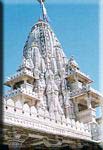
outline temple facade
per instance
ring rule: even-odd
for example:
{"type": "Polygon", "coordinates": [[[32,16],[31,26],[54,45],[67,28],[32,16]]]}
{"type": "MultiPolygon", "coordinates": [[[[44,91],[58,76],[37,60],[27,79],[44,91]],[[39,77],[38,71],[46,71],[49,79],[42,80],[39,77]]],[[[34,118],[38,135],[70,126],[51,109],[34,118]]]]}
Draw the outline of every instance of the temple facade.
{"type": "Polygon", "coordinates": [[[7,79],[4,84],[12,88],[4,95],[3,104],[3,119],[4,127],[3,131],[4,137],[4,144],[8,145],[8,149],[54,149],[58,148],[58,149],[67,147],[74,150],[81,149],[86,146],[94,145],[98,147],[98,145],[103,145],[103,95],[91,87],[92,79],[87,75],[80,70],[79,66],[73,57],[67,58],[63,51],[62,47],[59,41],[50,26],[48,22],[44,19],[40,19],[32,28],[30,32],[26,42],[24,46],[22,62],[16,73],[7,79]],[[100,107],[102,113],[101,117],[97,119],[96,114],[96,107],[100,107]]]}

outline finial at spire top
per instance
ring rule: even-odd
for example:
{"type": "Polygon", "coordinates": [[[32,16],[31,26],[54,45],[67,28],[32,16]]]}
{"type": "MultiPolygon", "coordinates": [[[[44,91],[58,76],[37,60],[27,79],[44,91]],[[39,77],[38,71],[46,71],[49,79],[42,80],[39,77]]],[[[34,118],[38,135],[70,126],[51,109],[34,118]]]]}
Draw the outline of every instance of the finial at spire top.
{"type": "Polygon", "coordinates": [[[45,0],[37,0],[40,4],[42,8],[42,12],[43,20],[47,22],[48,22],[47,10],[46,9],[44,5],[45,0]]]}
{"type": "Polygon", "coordinates": [[[40,3],[45,2],[45,0],[36,0],[40,3]]]}

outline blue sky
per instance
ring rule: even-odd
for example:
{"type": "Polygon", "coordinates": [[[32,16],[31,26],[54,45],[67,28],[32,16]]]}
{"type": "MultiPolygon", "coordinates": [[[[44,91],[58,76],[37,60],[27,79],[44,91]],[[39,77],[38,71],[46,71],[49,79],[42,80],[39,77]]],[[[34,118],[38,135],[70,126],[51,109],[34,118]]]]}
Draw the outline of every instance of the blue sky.
{"type": "MultiPolygon", "coordinates": [[[[55,4],[53,3],[58,4],[62,4],[75,3],[83,3],[85,4],[90,3],[88,4],[92,3],[90,4],[98,3],[98,0],[75,0],[77,1],[73,0],[47,0],[45,1],[49,4],[55,4]]],[[[23,3],[28,4],[33,4],[35,1],[35,4],[37,0],[14,0],[16,1],[12,0],[4,0],[2,1],[6,4],[11,4],[9,3],[14,4],[25,4],[23,3]]]]}
{"type": "MultiPolygon", "coordinates": [[[[57,0],[53,0],[51,4],[49,0],[47,0],[46,6],[47,10],[50,20],[50,24],[62,45],[64,51],[69,59],[72,54],[80,66],[81,71],[85,72],[85,73],[90,75],[90,76],[94,81],[93,86],[95,89],[99,89],[99,16],[98,18],[99,13],[99,9],[98,5],[97,0],[89,0],[89,2],[84,0],[81,4],[81,0],[77,0],[78,3],[74,3],[73,0],[68,0],[63,3],[63,0],[59,0],[57,4],[57,0]]],[[[22,59],[22,53],[25,42],[30,31],[32,26],[37,22],[40,15],[40,7],[38,3],[32,0],[31,1],[25,0],[26,1],[15,0],[15,2],[12,0],[5,0],[4,3],[4,78],[11,75],[16,72],[16,71],[21,63],[22,59]]]]}

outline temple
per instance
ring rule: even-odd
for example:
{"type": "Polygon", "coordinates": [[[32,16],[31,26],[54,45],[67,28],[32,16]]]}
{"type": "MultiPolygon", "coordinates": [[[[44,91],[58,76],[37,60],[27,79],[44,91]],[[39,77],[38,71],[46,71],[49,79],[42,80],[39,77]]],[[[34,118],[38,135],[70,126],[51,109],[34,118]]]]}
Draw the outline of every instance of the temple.
{"type": "Polygon", "coordinates": [[[4,95],[3,102],[3,118],[4,126],[3,130],[4,138],[3,144],[8,145],[8,149],[48,149],[60,149],[66,148],[76,150],[77,148],[81,149],[85,146],[89,147],[92,145],[97,146],[94,150],[100,145],[102,148],[103,144],[103,95],[91,87],[92,79],[87,75],[81,71],[79,66],[73,57],[73,56],[68,59],[64,53],[61,45],[58,39],[51,28],[48,22],[46,17],[44,4],[42,1],[43,5],[43,18],[39,19],[37,23],[33,26],[30,32],[26,42],[24,46],[23,53],[22,62],[16,73],[7,79],[4,84],[12,88],[4,95]],[[101,110],[101,117],[99,118],[96,117],[96,110],[99,106],[101,110]]]}

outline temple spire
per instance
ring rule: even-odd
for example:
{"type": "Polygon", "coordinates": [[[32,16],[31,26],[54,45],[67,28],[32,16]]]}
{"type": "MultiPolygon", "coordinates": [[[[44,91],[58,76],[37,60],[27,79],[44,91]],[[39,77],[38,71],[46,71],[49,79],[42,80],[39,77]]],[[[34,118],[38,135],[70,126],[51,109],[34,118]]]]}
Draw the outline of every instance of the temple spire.
{"type": "Polygon", "coordinates": [[[42,10],[42,16],[44,21],[48,22],[48,20],[47,11],[44,4],[45,0],[36,0],[40,3],[42,10]]]}

